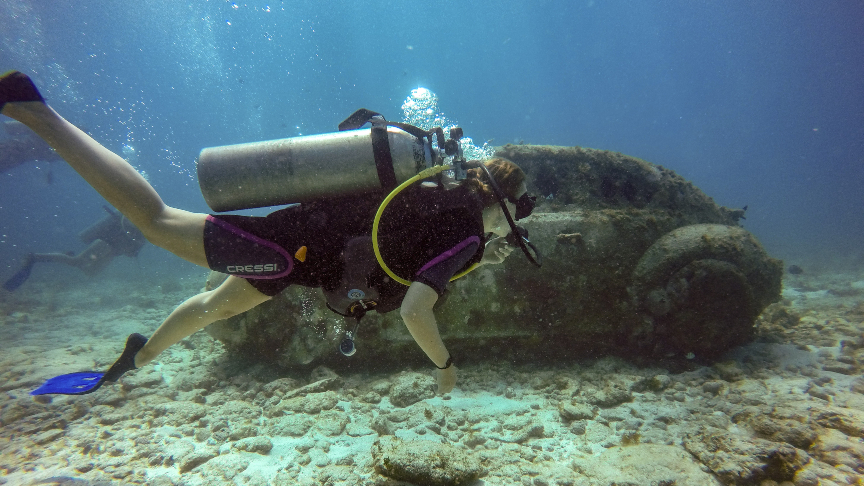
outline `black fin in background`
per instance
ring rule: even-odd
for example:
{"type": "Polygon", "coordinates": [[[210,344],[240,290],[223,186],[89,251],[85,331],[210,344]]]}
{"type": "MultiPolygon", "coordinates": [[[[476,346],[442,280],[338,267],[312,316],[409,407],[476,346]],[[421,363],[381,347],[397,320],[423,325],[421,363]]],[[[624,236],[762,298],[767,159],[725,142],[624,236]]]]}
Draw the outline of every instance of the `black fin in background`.
{"type": "Polygon", "coordinates": [[[31,260],[24,265],[21,269],[3,284],[4,289],[11,292],[17,289],[26,282],[30,275],[34,264],[35,264],[35,260],[31,260]]]}

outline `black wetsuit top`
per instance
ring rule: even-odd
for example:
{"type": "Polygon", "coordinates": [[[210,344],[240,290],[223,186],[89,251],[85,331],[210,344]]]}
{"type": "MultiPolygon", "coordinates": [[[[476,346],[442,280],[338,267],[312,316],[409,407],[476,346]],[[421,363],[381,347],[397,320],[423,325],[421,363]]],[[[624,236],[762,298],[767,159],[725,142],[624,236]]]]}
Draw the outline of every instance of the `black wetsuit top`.
{"type": "Polygon", "coordinates": [[[482,217],[482,205],[478,196],[460,187],[446,191],[417,185],[399,194],[387,207],[379,224],[379,243],[384,261],[395,274],[407,280],[425,283],[441,294],[446,290],[446,284],[453,275],[480,261],[483,253],[484,233],[482,217]]]}
{"type": "MultiPolygon", "coordinates": [[[[205,225],[204,241],[209,265],[212,269],[244,278],[263,294],[273,296],[293,284],[331,289],[339,285],[344,266],[342,254],[348,241],[358,236],[371,234],[373,219],[381,198],[367,197],[324,201],[288,207],[263,217],[228,215],[209,216],[205,225]],[[281,268],[267,276],[266,268],[259,276],[236,270],[241,267],[253,272],[264,265],[232,265],[240,255],[250,255],[261,249],[263,256],[278,251],[283,257],[281,268]],[[252,240],[258,241],[257,249],[250,246],[252,240]],[[305,255],[297,253],[305,246],[305,255]]],[[[460,187],[450,190],[429,189],[414,185],[403,191],[388,206],[379,223],[379,240],[382,257],[392,271],[406,280],[423,282],[442,294],[452,276],[481,260],[483,251],[482,205],[478,197],[460,187]]],[[[391,279],[377,265],[366,281],[381,294],[376,311],[386,312],[399,307],[407,287],[391,279]]]]}

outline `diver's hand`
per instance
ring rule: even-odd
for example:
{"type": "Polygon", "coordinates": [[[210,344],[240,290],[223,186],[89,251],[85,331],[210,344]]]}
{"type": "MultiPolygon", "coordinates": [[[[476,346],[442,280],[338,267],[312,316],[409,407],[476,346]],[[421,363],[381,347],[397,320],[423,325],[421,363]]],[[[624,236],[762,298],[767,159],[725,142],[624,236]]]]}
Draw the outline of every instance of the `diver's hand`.
{"type": "Polygon", "coordinates": [[[480,264],[501,264],[513,250],[512,246],[508,244],[505,237],[495,237],[486,244],[483,257],[480,264]]]}
{"type": "Polygon", "coordinates": [[[455,385],[457,377],[456,374],[456,367],[452,364],[449,368],[437,370],[437,376],[438,394],[441,395],[451,392],[455,385]]]}

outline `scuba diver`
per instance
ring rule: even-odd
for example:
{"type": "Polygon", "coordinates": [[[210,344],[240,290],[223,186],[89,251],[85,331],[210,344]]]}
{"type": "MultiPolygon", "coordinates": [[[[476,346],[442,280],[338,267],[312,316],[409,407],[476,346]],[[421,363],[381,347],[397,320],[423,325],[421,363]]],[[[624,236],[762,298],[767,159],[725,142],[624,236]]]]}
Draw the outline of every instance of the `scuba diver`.
{"type": "MultiPolygon", "coordinates": [[[[465,179],[443,182],[441,165],[423,171],[402,184],[400,192],[393,190],[394,176],[387,130],[377,113],[360,110],[344,122],[349,130],[366,122],[372,123],[372,150],[384,194],[389,194],[385,200],[352,196],[305,201],[261,217],[193,213],[166,205],[154,189],[131,165],[60,116],[46,103],[28,76],[15,70],[0,76],[0,112],[28,126],[49,145],[100,194],[136,226],[149,241],[194,264],[231,275],[216,288],[189,298],[171,313],[149,339],[139,334],[131,334],[121,355],[105,373],[60,375],[31,394],[80,394],[92,392],[106,382],[114,382],[124,373],[147,364],[168,347],[215,321],[238,315],[264,302],[293,284],[337,291],[354,266],[350,254],[374,254],[378,263],[365,279],[366,288],[379,296],[368,303],[352,288],[353,307],[375,307],[378,312],[398,308],[410,334],[438,370],[438,393],[451,392],[457,378],[453,360],[440,336],[433,308],[451,279],[476,265],[500,263],[514,250],[507,240],[507,235],[530,257],[529,252],[513,221],[530,215],[536,200],[527,193],[524,172],[513,162],[500,158],[464,165],[465,179]],[[437,172],[439,183],[412,184],[437,172]],[[385,138],[376,140],[376,128],[385,138]]],[[[234,192],[252,192],[257,188],[234,183],[234,192]]],[[[354,155],[343,150],[327,157],[336,160],[354,155]]],[[[265,186],[273,177],[255,174],[265,186]]],[[[199,178],[203,190],[205,183],[199,159],[199,178]]],[[[355,129],[346,136],[359,138],[355,129]]],[[[444,137],[438,128],[439,146],[444,137]]]]}
{"type": "Polygon", "coordinates": [[[117,256],[136,257],[146,241],[142,233],[123,216],[104,206],[102,207],[108,214],[97,222],[79,233],[78,237],[84,243],[88,245],[84,250],[77,254],[73,252],[63,253],[29,253],[26,258],[20,270],[3,283],[3,287],[8,291],[13,291],[20,287],[30,276],[33,266],[37,263],[58,263],[76,267],[89,276],[94,276],[100,273],[117,256]]]}

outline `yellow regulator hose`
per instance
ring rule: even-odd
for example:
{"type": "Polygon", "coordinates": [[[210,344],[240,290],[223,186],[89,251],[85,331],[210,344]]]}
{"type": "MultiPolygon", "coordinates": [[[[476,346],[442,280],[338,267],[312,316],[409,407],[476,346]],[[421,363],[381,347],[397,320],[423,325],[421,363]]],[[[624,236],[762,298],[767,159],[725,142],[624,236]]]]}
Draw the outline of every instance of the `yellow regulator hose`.
{"type": "MultiPolygon", "coordinates": [[[[449,165],[438,165],[423,170],[394,189],[382,202],[377,211],[373,222],[372,239],[374,252],[378,263],[388,276],[400,283],[407,286],[411,285],[410,281],[396,275],[385,263],[381,255],[378,240],[378,230],[380,219],[387,205],[404,189],[417,181],[429,178],[443,171],[454,169],[449,165]]],[[[476,268],[479,264],[475,264],[466,270],[454,276],[450,281],[460,278],[476,268]]]]}

